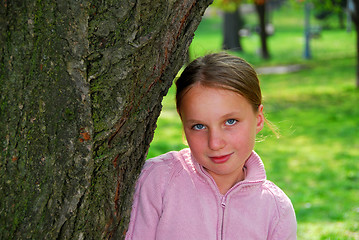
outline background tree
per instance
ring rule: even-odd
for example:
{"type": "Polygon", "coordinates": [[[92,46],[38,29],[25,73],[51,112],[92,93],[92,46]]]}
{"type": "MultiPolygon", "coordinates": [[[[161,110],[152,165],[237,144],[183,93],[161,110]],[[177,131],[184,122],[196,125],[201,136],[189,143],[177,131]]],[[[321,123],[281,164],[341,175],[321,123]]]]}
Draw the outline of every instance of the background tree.
{"type": "Polygon", "coordinates": [[[354,8],[350,10],[350,13],[352,17],[353,22],[355,27],[357,39],[356,42],[357,61],[356,80],[356,85],[358,89],[359,87],[359,0],[353,0],[353,6],[354,8]]]}
{"type": "Polygon", "coordinates": [[[205,9],[211,1],[180,0],[168,1],[161,0],[79,1],[58,0],[40,1],[19,1],[0,1],[0,199],[0,239],[122,239],[127,229],[135,181],[142,167],[161,107],[161,101],[182,64],[195,30],[205,9]]]}
{"type": "Polygon", "coordinates": [[[223,31],[223,39],[222,48],[226,50],[239,51],[244,51],[241,43],[241,39],[239,33],[240,30],[243,25],[242,17],[240,14],[240,6],[241,0],[214,0],[213,6],[217,7],[223,11],[223,23],[222,27],[223,31]]]}
{"type": "Polygon", "coordinates": [[[223,43],[222,45],[223,49],[227,50],[238,51],[242,51],[243,49],[241,42],[241,37],[239,33],[240,30],[243,25],[241,20],[240,11],[240,5],[238,5],[238,8],[233,11],[224,11],[223,14],[223,43]]]}
{"type": "MultiPolygon", "coordinates": [[[[223,28],[224,30],[224,36],[223,49],[239,50],[242,52],[243,48],[240,41],[239,31],[241,26],[241,17],[239,14],[239,8],[243,0],[215,0],[213,5],[223,10],[224,12],[224,24],[223,28]]],[[[254,0],[255,7],[258,15],[259,30],[258,31],[260,36],[261,42],[260,55],[265,59],[271,58],[270,56],[267,44],[267,39],[268,35],[266,31],[266,0],[254,0]]]]}
{"type": "Polygon", "coordinates": [[[322,9],[324,9],[327,11],[332,11],[336,12],[340,11],[343,6],[347,5],[348,7],[349,14],[350,14],[355,27],[357,39],[356,42],[357,68],[356,66],[356,85],[358,89],[359,87],[359,0],[307,0],[311,2],[316,6],[322,6],[321,10],[322,9]],[[346,3],[348,2],[349,4],[346,3]]]}
{"type": "Polygon", "coordinates": [[[338,0],[340,1],[335,0],[331,0],[326,3],[323,1],[317,0],[316,2],[315,0],[315,5],[313,6],[314,14],[315,18],[323,22],[322,24],[324,28],[330,27],[326,25],[325,22],[329,17],[333,15],[337,15],[338,19],[339,27],[344,29],[345,27],[345,22],[344,24],[345,16],[345,12],[347,5],[347,0],[338,0]]]}
{"type": "Polygon", "coordinates": [[[270,57],[270,55],[267,44],[267,38],[268,36],[266,28],[266,0],[255,0],[254,2],[258,16],[259,26],[259,32],[261,43],[261,57],[265,59],[269,59],[270,57]]]}

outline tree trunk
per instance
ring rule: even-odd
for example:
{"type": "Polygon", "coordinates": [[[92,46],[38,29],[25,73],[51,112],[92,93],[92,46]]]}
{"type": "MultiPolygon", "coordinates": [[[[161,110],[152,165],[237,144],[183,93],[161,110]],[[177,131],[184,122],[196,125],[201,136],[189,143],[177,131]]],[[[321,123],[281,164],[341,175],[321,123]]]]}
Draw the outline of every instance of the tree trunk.
{"type": "Polygon", "coordinates": [[[161,101],[177,72],[181,67],[189,45],[206,7],[212,1],[180,0],[167,1],[163,0],[73,1],[66,0],[28,1],[0,1],[0,199],[0,239],[122,239],[127,229],[131,207],[134,184],[143,164],[161,108],[161,101]]]}
{"type": "Polygon", "coordinates": [[[355,27],[356,33],[356,47],[357,59],[356,76],[356,86],[359,90],[359,0],[355,0],[353,1],[354,5],[354,10],[355,11],[351,12],[352,19],[355,27]]]}
{"type": "Polygon", "coordinates": [[[224,12],[223,17],[224,17],[223,26],[223,38],[224,36],[223,43],[223,49],[228,50],[238,51],[242,51],[243,49],[240,40],[239,29],[240,31],[240,21],[239,10],[237,9],[236,11],[232,12],[224,12]]]}
{"type": "Polygon", "coordinates": [[[265,59],[269,59],[270,57],[270,56],[267,45],[267,39],[266,22],[266,17],[265,15],[266,11],[265,6],[266,6],[264,1],[260,1],[260,2],[255,1],[255,4],[259,19],[259,31],[261,43],[261,57],[265,59]]]}

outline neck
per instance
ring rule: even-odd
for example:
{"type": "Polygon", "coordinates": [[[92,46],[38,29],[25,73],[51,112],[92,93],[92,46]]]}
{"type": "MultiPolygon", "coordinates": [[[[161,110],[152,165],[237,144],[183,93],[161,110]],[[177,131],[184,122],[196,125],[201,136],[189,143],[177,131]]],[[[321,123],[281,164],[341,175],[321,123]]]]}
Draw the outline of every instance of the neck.
{"type": "Polygon", "coordinates": [[[230,175],[217,175],[210,172],[209,173],[213,178],[219,190],[222,195],[225,195],[229,190],[231,188],[237,183],[244,180],[245,178],[245,174],[243,169],[239,174],[234,176],[230,175]]]}

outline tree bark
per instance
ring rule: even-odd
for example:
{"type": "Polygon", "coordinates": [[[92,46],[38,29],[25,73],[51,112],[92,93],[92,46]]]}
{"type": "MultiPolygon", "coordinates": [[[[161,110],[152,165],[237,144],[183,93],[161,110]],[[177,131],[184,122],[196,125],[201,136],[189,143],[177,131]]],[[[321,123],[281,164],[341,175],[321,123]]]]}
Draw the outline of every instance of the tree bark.
{"type": "Polygon", "coordinates": [[[255,1],[255,4],[259,19],[259,31],[261,43],[261,57],[265,59],[269,59],[270,57],[269,51],[267,45],[267,37],[268,35],[266,29],[266,14],[265,16],[266,10],[266,3],[263,1],[255,1]]]}
{"type": "Polygon", "coordinates": [[[0,1],[0,224],[0,239],[122,239],[127,229],[131,207],[134,185],[145,159],[161,108],[161,101],[183,63],[187,50],[206,7],[210,4],[212,0],[166,0],[73,1],[65,0],[27,1],[0,1]]]}

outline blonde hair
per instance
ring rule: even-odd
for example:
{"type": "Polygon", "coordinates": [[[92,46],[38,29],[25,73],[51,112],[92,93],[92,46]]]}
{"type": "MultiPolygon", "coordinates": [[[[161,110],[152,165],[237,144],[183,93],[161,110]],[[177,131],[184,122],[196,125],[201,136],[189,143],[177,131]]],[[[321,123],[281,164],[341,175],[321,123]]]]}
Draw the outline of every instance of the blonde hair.
{"type": "Polygon", "coordinates": [[[197,84],[209,87],[217,87],[236,92],[246,98],[248,102],[252,105],[254,110],[257,111],[258,107],[262,104],[262,96],[258,77],[251,65],[241,58],[225,53],[213,53],[196,59],[187,66],[176,82],[177,91],[176,92],[176,100],[177,112],[180,108],[182,99],[186,92],[192,87],[197,84]]]}
{"type": "MultiPolygon", "coordinates": [[[[250,64],[240,57],[235,56],[222,52],[220,53],[214,53],[196,59],[186,67],[176,82],[176,103],[177,111],[180,115],[180,111],[182,99],[189,89],[198,84],[203,86],[220,88],[236,92],[244,97],[252,106],[254,112],[257,112],[259,107],[262,103],[262,96],[259,79],[256,72],[250,64]]],[[[265,117],[265,121],[269,127],[277,137],[279,136],[274,127],[265,117]]]]}

